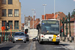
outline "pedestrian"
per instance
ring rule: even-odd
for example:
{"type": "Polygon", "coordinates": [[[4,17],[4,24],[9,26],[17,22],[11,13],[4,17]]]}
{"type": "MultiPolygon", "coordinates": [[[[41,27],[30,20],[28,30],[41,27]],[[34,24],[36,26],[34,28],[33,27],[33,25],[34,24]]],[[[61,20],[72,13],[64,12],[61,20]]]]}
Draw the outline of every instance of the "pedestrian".
{"type": "Polygon", "coordinates": [[[11,33],[9,36],[8,34],[8,40],[11,41],[12,39],[11,33]]]}

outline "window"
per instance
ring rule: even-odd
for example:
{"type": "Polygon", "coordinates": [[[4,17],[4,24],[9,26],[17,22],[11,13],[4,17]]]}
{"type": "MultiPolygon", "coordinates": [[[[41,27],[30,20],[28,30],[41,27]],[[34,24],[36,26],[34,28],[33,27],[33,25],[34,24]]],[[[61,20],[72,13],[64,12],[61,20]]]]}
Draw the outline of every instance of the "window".
{"type": "Polygon", "coordinates": [[[6,16],[6,9],[2,9],[2,16],[6,16]]]}
{"type": "Polygon", "coordinates": [[[12,11],[12,9],[8,9],[8,15],[9,17],[13,16],[12,11]]]}
{"type": "Polygon", "coordinates": [[[2,0],[2,4],[6,4],[6,0],[2,0]]]}
{"type": "Polygon", "coordinates": [[[13,29],[13,22],[12,21],[8,21],[8,25],[10,26],[8,26],[10,30],[10,28],[11,24],[13,29]]]}
{"type": "Polygon", "coordinates": [[[15,21],[15,26],[14,24],[15,29],[19,29],[19,21],[15,21]]]}
{"type": "Polygon", "coordinates": [[[8,4],[12,4],[12,0],[8,0],[8,4]]]}
{"type": "Polygon", "coordinates": [[[6,21],[2,21],[2,26],[4,26],[5,24],[5,28],[7,23],[6,22],[6,21]]]}
{"type": "Polygon", "coordinates": [[[14,14],[16,15],[14,16],[19,16],[19,9],[15,9],[14,14]]]}

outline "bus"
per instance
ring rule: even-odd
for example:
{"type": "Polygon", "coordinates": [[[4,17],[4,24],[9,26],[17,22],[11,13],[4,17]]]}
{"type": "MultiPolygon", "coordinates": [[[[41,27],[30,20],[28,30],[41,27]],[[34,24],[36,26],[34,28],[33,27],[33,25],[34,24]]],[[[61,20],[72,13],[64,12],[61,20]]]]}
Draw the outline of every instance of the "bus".
{"type": "Polygon", "coordinates": [[[60,40],[60,23],[59,25],[60,21],[55,19],[50,19],[48,20],[43,20],[37,25],[38,35],[38,41],[41,45],[43,42],[48,42],[46,41],[50,42],[54,42],[55,44],[59,44],[60,40]]]}

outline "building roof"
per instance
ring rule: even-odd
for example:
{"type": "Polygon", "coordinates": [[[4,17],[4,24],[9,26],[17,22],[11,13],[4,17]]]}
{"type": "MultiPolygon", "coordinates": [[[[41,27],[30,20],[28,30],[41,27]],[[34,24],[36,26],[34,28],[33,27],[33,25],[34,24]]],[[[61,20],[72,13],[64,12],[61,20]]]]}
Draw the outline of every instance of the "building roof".
{"type": "Polygon", "coordinates": [[[44,15],[42,15],[42,20],[44,20],[44,15]]]}
{"type": "Polygon", "coordinates": [[[52,19],[54,15],[55,14],[46,14],[46,19],[52,19]]]}

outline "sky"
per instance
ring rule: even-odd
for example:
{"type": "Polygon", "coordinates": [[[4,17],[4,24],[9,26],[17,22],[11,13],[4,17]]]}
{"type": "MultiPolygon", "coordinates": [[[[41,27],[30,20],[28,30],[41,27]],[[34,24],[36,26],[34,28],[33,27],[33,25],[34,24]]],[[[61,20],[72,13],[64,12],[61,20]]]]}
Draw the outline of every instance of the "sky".
{"type": "MultiPolygon", "coordinates": [[[[24,17],[30,16],[33,16],[33,12],[32,9],[35,9],[36,14],[36,18],[40,18],[40,20],[43,14],[44,16],[44,8],[43,4],[47,4],[45,7],[45,14],[50,14],[54,13],[54,0],[19,0],[21,3],[21,23],[24,23],[24,17]],[[26,16],[24,16],[24,15],[25,15],[26,16]]],[[[55,12],[62,12],[66,15],[68,15],[69,11],[71,14],[74,8],[75,10],[75,0],[55,0],[55,12]]]]}

